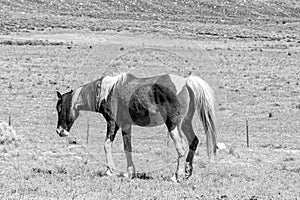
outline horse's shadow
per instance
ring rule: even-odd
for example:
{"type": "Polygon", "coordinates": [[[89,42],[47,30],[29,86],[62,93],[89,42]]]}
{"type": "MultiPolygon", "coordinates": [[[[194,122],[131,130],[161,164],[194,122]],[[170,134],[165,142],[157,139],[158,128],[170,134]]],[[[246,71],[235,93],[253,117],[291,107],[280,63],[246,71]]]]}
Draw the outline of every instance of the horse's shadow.
{"type": "Polygon", "coordinates": [[[144,172],[139,172],[138,174],[137,172],[135,178],[143,180],[151,180],[155,178],[149,174],[148,174],[144,172]]]}
{"type": "MultiPolygon", "coordinates": [[[[137,172],[134,177],[133,179],[147,180],[151,180],[155,178],[150,174],[145,172],[137,172]]],[[[99,177],[104,177],[109,176],[104,172],[106,171],[99,171],[95,174],[99,177]]],[[[119,178],[126,178],[130,179],[127,177],[126,176],[124,172],[121,172],[114,175],[119,178]]]]}

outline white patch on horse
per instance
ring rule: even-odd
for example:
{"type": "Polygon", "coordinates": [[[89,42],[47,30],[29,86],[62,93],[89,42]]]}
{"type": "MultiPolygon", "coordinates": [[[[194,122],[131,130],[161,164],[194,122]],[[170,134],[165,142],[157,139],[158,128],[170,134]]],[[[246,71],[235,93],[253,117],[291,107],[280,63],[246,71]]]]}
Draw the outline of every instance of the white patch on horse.
{"type": "Polygon", "coordinates": [[[118,81],[121,81],[121,83],[125,82],[126,78],[125,80],[126,74],[124,73],[121,74],[116,76],[105,76],[102,81],[101,85],[100,102],[103,100],[107,100],[107,98],[110,92],[114,86],[118,81]]]}
{"type": "Polygon", "coordinates": [[[170,74],[169,76],[175,86],[176,90],[176,95],[178,95],[182,90],[185,86],[186,85],[185,81],[182,77],[175,75],[170,74]]]}
{"type": "MultiPolygon", "coordinates": [[[[81,91],[83,87],[80,87],[78,88],[73,92],[72,99],[71,107],[72,111],[78,110],[77,109],[78,105],[80,105],[80,101],[79,98],[81,91]]],[[[74,113],[72,113],[73,115],[74,117],[74,113]]]]}

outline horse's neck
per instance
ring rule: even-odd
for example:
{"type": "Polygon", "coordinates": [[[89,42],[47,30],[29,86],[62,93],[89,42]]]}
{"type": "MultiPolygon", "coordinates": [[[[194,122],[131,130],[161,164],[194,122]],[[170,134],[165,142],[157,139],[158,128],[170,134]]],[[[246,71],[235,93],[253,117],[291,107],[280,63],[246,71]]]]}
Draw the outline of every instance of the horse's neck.
{"type": "Polygon", "coordinates": [[[81,111],[79,110],[88,111],[95,111],[95,107],[93,97],[94,96],[87,86],[81,86],[75,90],[73,94],[72,103],[75,109],[76,110],[81,111]]]}

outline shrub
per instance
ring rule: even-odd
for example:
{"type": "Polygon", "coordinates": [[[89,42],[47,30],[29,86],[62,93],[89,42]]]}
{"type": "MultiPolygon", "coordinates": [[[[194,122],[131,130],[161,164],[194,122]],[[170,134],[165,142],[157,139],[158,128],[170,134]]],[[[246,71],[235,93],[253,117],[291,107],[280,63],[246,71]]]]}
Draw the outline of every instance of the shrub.
{"type": "Polygon", "coordinates": [[[14,129],[5,122],[0,122],[0,145],[7,145],[12,144],[16,145],[20,142],[21,138],[19,137],[14,129]]]}

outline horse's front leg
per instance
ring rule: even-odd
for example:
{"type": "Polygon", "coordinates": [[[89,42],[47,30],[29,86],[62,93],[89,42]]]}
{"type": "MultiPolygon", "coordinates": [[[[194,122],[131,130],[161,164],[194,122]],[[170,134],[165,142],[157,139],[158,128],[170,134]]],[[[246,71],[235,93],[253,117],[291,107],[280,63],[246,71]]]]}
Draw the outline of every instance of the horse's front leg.
{"type": "Polygon", "coordinates": [[[124,175],[129,178],[133,178],[135,175],[135,168],[132,159],[132,153],[131,136],[131,125],[125,125],[127,126],[122,126],[122,134],[124,146],[124,149],[127,160],[127,174],[124,175]]]}
{"type": "Polygon", "coordinates": [[[117,124],[113,121],[108,121],[107,124],[107,132],[105,141],[104,146],[105,153],[106,155],[107,169],[105,173],[105,174],[109,176],[113,175],[113,173],[116,168],[115,164],[113,160],[112,151],[112,144],[115,138],[115,136],[119,128],[117,124]]]}

